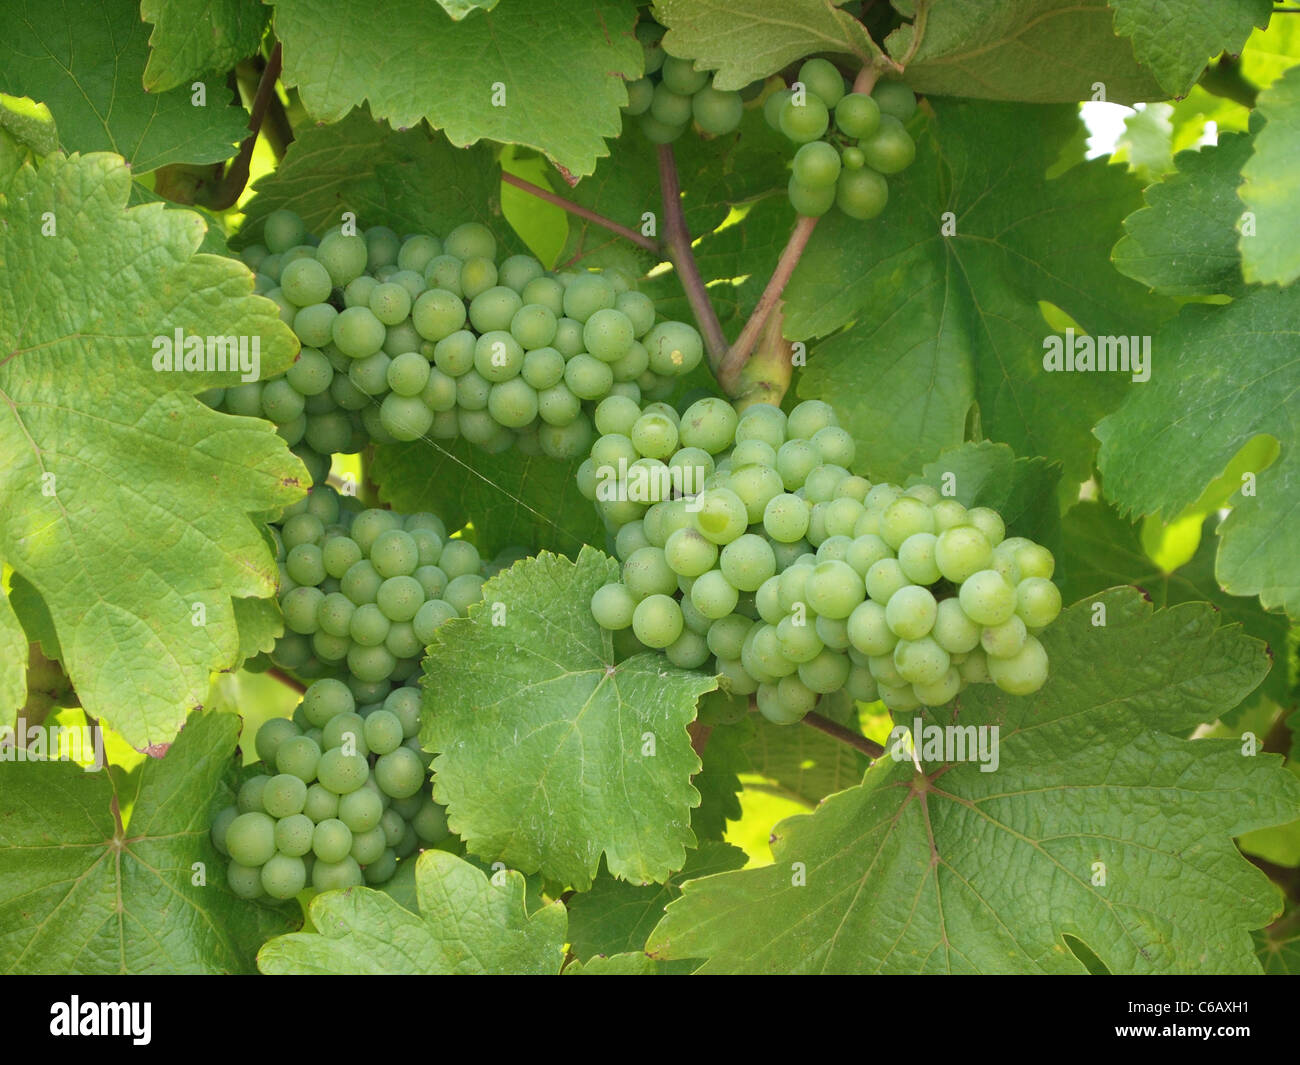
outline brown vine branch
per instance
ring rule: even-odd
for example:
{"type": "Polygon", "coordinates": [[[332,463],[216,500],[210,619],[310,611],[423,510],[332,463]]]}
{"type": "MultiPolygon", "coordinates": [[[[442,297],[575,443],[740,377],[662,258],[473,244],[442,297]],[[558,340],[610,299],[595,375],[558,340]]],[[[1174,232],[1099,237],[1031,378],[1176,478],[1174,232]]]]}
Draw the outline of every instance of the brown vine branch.
{"type": "Polygon", "coordinates": [[[248,181],[251,160],[258,136],[281,71],[282,60],[281,45],[277,43],[262,73],[251,110],[249,125],[250,133],[241,144],[239,152],[227,172],[220,191],[211,205],[212,209],[218,211],[227,209],[237,202],[248,181]]]}
{"type": "Polygon", "coordinates": [[[717,370],[718,381],[727,393],[734,395],[741,374],[769,317],[777,307],[786,286],[818,222],[818,218],[800,216],[773,272],[752,313],[734,344],[730,347],[717,370]]]}
{"type": "Polygon", "coordinates": [[[267,675],[272,677],[301,694],[306,691],[306,685],[294,678],[277,667],[271,667],[266,671],[267,675]]]}
{"type": "Polygon", "coordinates": [[[693,255],[691,237],[685,222],[681,200],[680,182],[671,145],[658,145],[658,163],[664,215],[664,245],[676,271],[701,331],[711,368],[716,376],[728,349],[728,344],[693,255]]]}
{"type": "Polygon", "coordinates": [[[662,254],[663,250],[657,241],[635,230],[607,218],[589,209],[577,204],[524,179],[503,171],[502,181],[537,198],[561,208],[567,212],[600,226],[655,254],[662,254]]]}
{"type": "Polygon", "coordinates": [[[884,748],[874,741],[851,730],[812,710],[802,719],[802,723],[816,729],[837,740],[855,748],[873,759],[878,758],[884,754],[884,748]]]}

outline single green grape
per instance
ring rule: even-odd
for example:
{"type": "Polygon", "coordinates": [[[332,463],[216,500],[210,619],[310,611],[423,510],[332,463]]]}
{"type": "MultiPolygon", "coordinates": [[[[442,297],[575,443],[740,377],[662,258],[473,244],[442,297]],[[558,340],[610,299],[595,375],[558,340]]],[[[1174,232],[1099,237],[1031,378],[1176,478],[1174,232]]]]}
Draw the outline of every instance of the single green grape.
{"type": "Polygon", "coordinates": [[[988,673],[994,683],[1002,690],[1014,695],[1027,695],[1039,690],[1047,680],[1049,669],[1048,657],[1040,642],[1033,635],[1027,636],[1020,651],[1012,657],[999,659],[993,658],[986,659],[988,673]]]}
{"type": "Polygon", "coordinates": [[[633,612],[632,631],[644,645],[654,648],[666,648],[681,636],[684,625],[681,608],[675,600],[666,594],[653,594],[641,600],[633,612]]]}
{"type": "Polygon", "coordinates": [[[835,106],[845,94],[844,78],[836,67],[826,59],[818,57],[806,60],[798,70],[797,81],[802,82],[810,93],[815,95],[829,108],[835,106]]]}
{"type": "Polygon", "coordinates": [[[875,133],[859,142],[859,146],[869,167],[878,172],[887,175],[897,173],[907,168],[914,160],[916,151],[915,144],[900,121],[891,115],[882,114],[878,128],[875,133]]]}
{"type": "Polygon", "coordinates": [[[835,190],[835,203],[843,213],[856,220],[867,220],[878,216],[888,203],[888,185],[884,177],[874,169],[863,166],[845,169],[840,173],[835,190]]]}
{"type": "Polygon", "coordinates": [[[835,106],[834,116],[836,127],[848,137],[858,140],[872,136],[879,126],[881,111],[878,103],[872,96],[859,93],[850,93],[843,96],[835,106]]]}
{"type": "Polygon", "coordinates": [[[893,117],[901,122],[906,122],[915,112],[917,108],[916,98],[911,89],[899,82],[893,81],[880,81],[873,90],[872,97],[878,106],[881,113],[893,117]]]}
{"type": "Polygon", "coordinates": [[[732,91],[723,91],[707,86],[694,94],[691,99],[692,111],[695,121],[704,132],[716,135],[725,135],[735,130],[743,119],[744,103],[739,93],[732,91]]]}
{"type": "Polygon", "coordinates": [[[820,97],[811,92],[806,92],[801,99],[797,93],[784,102],[779,114],[779,124],[781,132],[794,143],[802,144],[823,138],[829,127],[829,113],[826,105],[820,97]]]}
{"type": "Polygon", "coordinates": [[[962,609],[972,621],[982,626],[997,626],[1008,620],[1015,612],[1017,604],[1016,588],[1005,580],[1003,576],[994,570],[986,569],[973,574],[962,583],[959,592],[959,598],[962,609]]]}

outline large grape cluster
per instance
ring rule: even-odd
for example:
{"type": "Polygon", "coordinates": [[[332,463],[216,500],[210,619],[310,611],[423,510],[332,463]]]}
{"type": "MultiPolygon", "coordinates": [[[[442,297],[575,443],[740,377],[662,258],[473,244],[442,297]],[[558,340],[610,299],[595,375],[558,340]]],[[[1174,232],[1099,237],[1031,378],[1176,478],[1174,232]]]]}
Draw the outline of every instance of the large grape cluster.
{"type": "Polygon", "coordinates": [[[797,722],[826,694],[845,688],[856,700],[881,700],[893,712],[948,703],[966,684],[990,682],[1012,694],[1029,694],[1045,683],[1049,662],[1037,634],[1059,614],[1062,599],[1051,579],[1055,562],[1049,550],[1022,537],[1007,537],[1001,516],[987,507],[968,508],[927,485],[874,484],[850,472],[855,456],[854,440],[823,401],[803,401],[787,415],[773,405],[754,405],[740,414],[718,397],[698,400],[680,414],[662,402],[643,409],[618,396],[600,404],[594,418],[601,434],[578,473],[578,486],[602,514],[622,565],[621,580],[601,587],[592,598],[593,617],[607,630],[630,633],[645,647],[662,649],[673,665],[715,670],[734,694],[756,694],[759,711],[777,723],[797,722]]]}
{"type": "Polygon", "coordinates": [[[368,443],[463,437],[493,453],[517,445],[522,452],[564,459],[584,455],[591,443],[590,409],[609,394],[651,399],[670,393],[675,378],[697,367],[704,351],[698,332],[685,322],[657,321],[653,302],[617,272],[547,272],[534,257],[516,254],[497,261],[497,241],[481,223],[460,224],[442,240],[426,234],[401,238],[382,225],[350,235],[335,227],[317,242],[297,215],[281,209],[266,217],[262,243],[244,248],[243,259],[256,273],[257,289],[275,302],[303,344],[297,360],[283,376],[208,393],[207,402],[232,413],[269,418],[320,483],[333,453],[355,453],[368,443]]]}
{"type": "Polygon", "coordinates": [[[803,63],[793,86],[774,93],[764,102],[764,115],[768,124],[799,146],[793,160],[787,195],[798,214],[806,216],[823,216],[834,206],[852,218],[864,220],[880,214],[889,199],[886,177],[904,170],[915,159],[915,144],[903,125],[917,109],[913,92],[899,82],[880,81],[870,94],[853,92],[837,68],[826,59],[812,58],[803,63]]]}
{"type": "Polygon", "coordinates": [[[226,875],[231,889],[242,898],[292,898],[309,885],[321,891],[387,882],[393,875],[399,861],[423,845],[437,845],[450,837],[444,810],[426,795],[428,755],[419,748],[420,694],[416,687],[398,687],[382,701],[358,706],[351,689],[340,680],[325,678],[309,686],[292,718],[271,718],[258,729],[255,742],[261,768],[242,783],[234,805],[222,809],[213,820],[210,834],[217,849],[231,859],[226,875]]]}
{"type": "Polygon", "coordinates": [[[480,600],[485,570],[477,548],[468,540],[450,537],[443,521],[432,513],[401,515],[386,509],[363,509],[353,497],[341,496],[327,485],[317,487],[287,510],[278,526],[272,526],[279,566],[278,595],[287,631],[270,656],[276,664],[306,678],[337,673],[348,677],[355,697],[366,702],[383,698],[392,683],[399,684],[419,675],[419,660],[438,626],[452,617],[465,615],[470,605],[480,600]]]}
{"type": "Polygon", "coordinates": [[[644,57],[644,76],[628,84],[628,102],[623,111],[630,116],[638,118],[642,132],[652,143],[665,144],[675,141],[694,123],[705,133],[716,135],[730,133],[738,127],[743,116],[744,103],[761,93],[764,84],[760,81],[739,92],[714,89],[712,73],[698,71],[690,60],[666,54],[663,45],[665,28],[651,20],[637,24],[635,34],[642,45],[644,57]]]}

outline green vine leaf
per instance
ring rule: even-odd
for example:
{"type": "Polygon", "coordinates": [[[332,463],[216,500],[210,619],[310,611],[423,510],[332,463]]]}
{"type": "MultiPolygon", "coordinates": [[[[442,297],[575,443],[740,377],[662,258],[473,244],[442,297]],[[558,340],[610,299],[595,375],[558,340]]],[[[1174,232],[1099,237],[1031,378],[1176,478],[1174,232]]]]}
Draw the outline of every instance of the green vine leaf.
{"type": "MultiPolygon", "coordinates": [[[[1106,0],[947,0],[930,5],[923,40],[907,65],[906,83],[917,91],[930,94],[1043,103],[1075,102],[1094,98],[1097,83],[1104,85],[1106,101],[1125,103],[1165,98],[1156,76],[1135,59],[1133,43],[1115,34],[1114,16],[1106,0]]],[[[898,61],[912,48],[913,26],[906,23],[886,38],[887,51],[898,61]]]]}
{"type": "Polygon", "coordinates": [[[707,842],[689,853],[684,867],[663,883],[639,886],[605,876],[597,878],[588,891],[572,895],[568,904],[570,950],[584,963],[595,956],[641,951],[649,935],[663,915],[664,906],[681,896],[683,884],[687,881],[744,867],[747,857],[742,850],[723,843],[707,842]]]}
{"type": "Polygon", "coordinates": [[[56,6],[24,0],[0,7],[0,40],[5,41],[8,54],[0,73],[0,90],[46,102],[55,117],[62,146],[69,152],[113,151],[123,156],[137,175],[174,162],[207,163],[228,159],[247,132],[247,112],[231,105],[223,77],[204,81],[205,105],[195,106],[189,85],[167,92],[147,93],[142,85],[148,54],[148,31],[133,3],[100,3],[95,0],[69,0],[56,6]]]}
{"type": "Polygon", "coordinates": [[[597,626],[588,607],[594,590],[619,576],[618,562],[585,546],[575,562],[546,552],[516,564],[485,584],[483,601],[464,619],[453,619],[438,628],[425,660],[423,747],[438,753],[433,763],[435,800],[448,807],[448,823],[474,854],[583,889],[594,879],[602,851],[613,875],[638,883],[661,882],[681,866],[695,838],[689,827],[690,809],[701,801],[689,778],[701,768],[686,732],[699,696],[717,686],[716,677],[670,667],[657,652],[644,652],[616,662],[611,635],[597,626]]]}
{"type": "Polygon", "coordinates": [[[0,450],[9,460],[0,474],[0,557],[40,593],[55,628],[62,659],[88,713],[113,725],[136,748],[169,743],[191,709],[204,703],[211,671],[236,665],[240,650],[233,600],[272,595],[277,580],[273,556],[253,516],[281,509],[302,494],[307,473],[267,422],[218,414],[188,394],[237,382],[238,371],[158,372],[154,367],[157,337],[245,337],[259,342],[263,375],[283,370],[296,354],[297,344],[270,301],[252,295],[252,275],[238,262],[197,253],[205,224],[193,213],[149,205],[123,210],[132,179],[119,157],[98,153],[69,159],[58,155],[19,172],[0,211],[0,257],[10,277],[49,286],[61,297],[32,303],[17,284],[0,291],[0,411],[0,450]],[[45,218],[54,218],[57,233],[42,235],[45,218]]]}
{"type": "Polygon", "coordinates": [[[934,101],[936,121],[918,129],[918,160],[890,184],[891,203],[882,218],[863,223],[833,213],[820,221],[786,291],[786,337],[815,343],[799,381],[799,396],[829,401],[858,444],[859,464],[871,478],[900,481],[967,437],[968,420],[977,409],[981,435],[1010,445],[1017,454],[1060,460],[1068,477],[1081,482],[1091,474],[1092,425],[1120,402],[1130,382],[1123,373],[1048,373],[1043,370],[1044,339],[1056,331],[1043,318],[1040,301],[1055,304],[1091,335],[1148,336],[1171,308],[1136,284],[1117,279],[1108,257],[1123,218],[1139,206],[1140,194],[1136,180],[1101,159],[1081,163],[1048,182],[1043,176],[1078,127],[1077,107],[1034,107],[934,101]]]}
{"type": "Polygon", "coordinates": [[[522,456],[513,450],[492,456],[461,439],[444,443],[424,440],[377,447],[371,473],[383,500],[404,513],[430,510],[440,515],[452,529],[473,523],[476,543],[488,558],[506,547],[523,546],[575,555],[584,544],[605,542],[605,530],[594,508],[577,491],[575,476],[579,463],[553,460],[543,456],[522,456]]]}
{"type": "Polygon", "coordinates": [[[1239,239],[1244,275],[1247,282],[1287,285],[1300,277],[1300,248],[1295,239],[1300,213],[1296,206],[1300,190],[1300,67],[1296,66],[1262,93],[1258,101],[1258,112],[1266,121],[1254,136],[1254,153],[1243,168],[1239,196],[1254,217],[1253,233],[1242,232],[1239,239]]]}
{"type": "Polygon", "coordinates": [[[251,972],[256,948],[268,937],[293,928],[295,909],[240,900],[225,887],[226,860],[212,845],[209,835],[211,813],[234,800],[228,775],[239,732],[239,719],[231,714],[202,713],[193,716],[162,759],[151,759],[120,785],[108,771],[87,772],[72,762],[0,762],[0,971],[51,974],[210,974],[251,972]]]}
{"type": "Polygon", "coordinates": [[[1252,152],[1252,137],[1242,133],[1224,133],[1217,145],[1178,153],[1174,159],[1175,171],[1145,190],[1146,205],[1124,220],[1125,235],[1116,243],[1111,258],[1117,270],[1163,294],[1173,296],[1241,295],[1245,288],[1238,245],[1242,205],[1237,193],[1241,171],[1252,152]]]}
{"type": "MultiPolygon", "coordinates": [[[[774,865],[693,880],[649,939],[646,951],[656,959],[709,958],[701,972],[1083,972],[1062,937],[1074,936],[1114,972],[1259,972],[1249,930],[1267,924],[1281,908],[1278,890],[1237,852],[1230,838],[1253,828],[1291,821],[1300,813],[1300,783],[1272,756],[1245,757],[1239,741],[1179,740],[1167,734],[1215,717],[1254,689],[1268,668],[1262,646],[1233,627],[1219,627],[1211,607],[1196,603],[1157,612],[1132,589],[1115,589],[1071,607],[1042,637],[1054,672],[1036,695],[1017,699],[981,687],[961,696],[960,726],[998,725],[998,769],[987,774],[976,761],[925,762],[928,774],[917,774],[908,758],[878,760],[861,785],[828,798],[814,814],[788,819],[775,830],[774,865]]],[[[952,723],[949,709],[922,715],[928,724],[952,723]]]]}
{"type": "Polygon", "coordinates": [[[257,52],[268,20],[268,11],[259,0],[141,0],[141,18],[155,25],[149,39],[150,54],[143,76],[144,87],[151,93],[163,92],[191,82],[203,74],[230,70],[240,61],[257,52]]]}
{"type": "Polygon", "coordinates": [[[257,181],[238,243],[260,240],[266,215],[283,208],[299,213],[310,231],[322,232],[340,222],[343,211],[354,211],[361,226],[388,225],[399,233],[428,233],[444,236],[463,221],[478,221],[490,227],[503,246],[513,251],[521,246],[501,218],[499,200],[500,172],[487,145],[454,150],[444,137],[422,127],[398,133],[374,120],[363,110],[354,111],[337,124],[310,127],[299,133],[277,169],[257,181]]]}
{"type": "Polygon", "coordinates": [[[1255,477],[1247,495],[1239,491],[1231,499],[1232,512],[1218,528],[1220,547],[1215,570],[1219,583],[1234,596],[1259,595],[1265,609],[1283,609],[1293,617],[1300,616],[1300,560],[1292,548],[1297,499],[1300,494],[1300,439],[1288,398],[1300,391],[1300,365],[1294,357],[1294,335],[1300,327],[1300,298],[1295,289],[1254,289],[1225,307],[1188,306],[1153,338],[1155,367],[1150,382],[1135,388],[1122,406],[1095,427],[1101,446],[1098,457],[1107,495],[1124,513],[1159,514],[1169,521],[1200,495],[1250,439],[1264,433],[1280,444],[1280,457],[1255,477]],[[1248,344],[1250,357],[1224,360],[1224,351],[1239,352],[1248,344]]]}
{"type": "Polygon", "coordinates": [[[1263,611],[1257,599],[1225,594],[1214,577],[1216,542],[1210,534],[1218,517],[1210,518],[1193,558],[1172,572],[1162,571],[1143,550],[1139,527],[1119,517],[1114,508],[1104,503],[1083,501],[1070,510],[1062,523],[1062,548],[1055,578],[1066,602],[1092,595],[1117,584],[1131,584],[1143,590],[1158,608],[1193,602],[1210,602],[1227,622],[1238,624],[1249,635],[1266,643],[1274,655],[1266,680],[1237,707],[1219,716],[1232,722],[1264,696],[1284,705],[1289,687],[1289,662],[1285,651],[1289,626],[1285,615],[1263,611]]]}
{"type": "Polygon", "coordinates": [[[25,633],[14,610],[7,591],[0,586],[0,725],[12,727],[26,698],[27,690],[26,672],[29,638],[25,633]]]}
{"type": "Polygon", "coordinates": [[[338,0],[323,11],[317,0],[274,0],[276,32],[284,46],[284,84],[297,87],[309,112],[320,121],[335,122],[368,100],[372,114],[398,128],[414,127],[425,118],[459,147],[486,139],[536,148],[573,175],[590,174],[608,150],[604,140],[617,136],[621,125],[620,109],[627,101],[625,81],[640,77],[643,61],[640,47],[632,33],[635,11],[629,0],[509,0],[458,23],[423,0],[392,0],[379,20],[369,0],[338,0]],[[401,26],[401,46],[394,48],[394,26],[401,26]],[[573,121],[575,108],[582,109],[583,122],[573,121]]]}
{"type": "Polygon", "coordinates": [[[716,69],[713,85],[720,90],[735,90],[774,73],[812,53],[828,53],[849,56],[859,65],[869,61],[878,50],[864,27],[852,15],[837,9],[844,0],[660,0],[654,6],[654,17],[669,29],[664,42],[670,54],[696,60],[697,69],[716,69]]]}
{"type": "Polygon", "coordinates": [[[493,879],[462,859],[443,851],[428,850],[416,859],[415,878],[419,915],[383,892],[367,888],[324,892],[312,900],[309,915],[317,931],[290,934],[270,941],[257,953],[261,972],[273,975],[558,975],[563,958],[567,918],[562,903],[552,902],[530,915],[524,910],[525,880],[518,872],[506,871],[493,879]]]}
{"type": "Polygon", "coordinates": [[[1267,27],[1273,8],[1271,0],[1224,0],[1208,5],[1195,0],[1108,0],[1114,14],[1114,30],[1119,36],[1131,38],[1137,60],[1155,75],[1166,97],[1183,97],[1190,91],[1212,57],[1224,52],[1237,54],[1255,27],[1267,27]]]}

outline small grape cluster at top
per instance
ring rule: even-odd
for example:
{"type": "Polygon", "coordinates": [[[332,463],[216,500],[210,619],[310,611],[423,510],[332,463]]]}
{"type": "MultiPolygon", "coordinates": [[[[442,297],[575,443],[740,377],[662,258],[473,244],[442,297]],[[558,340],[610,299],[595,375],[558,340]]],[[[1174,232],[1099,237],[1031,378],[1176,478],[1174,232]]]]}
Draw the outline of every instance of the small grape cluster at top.
{"type": "Polygon", "coordinates": [[[664,27],[653,21],[638,22],[635,33],[642,46],[644,58],[644,76],[627,85],[628,102],[623,111],[630,116],[638,118],[641,131],[654,144],[668,144],[678,139],[694,122],[704,133],[722,135],[734,131],[742,120],[745,102],[758,96],[764,85],[759,81],[738,92],[715,89],[711,72],[696,70],[691,60],[666,54],[663,45],[664,27]]]}
{"type": "MultiPolygon", "coordinates": [[[[392,684],[414,683],[419,675],[419,661],[437,628],[451,617],[466,615],[470,606],[480,600],[488,570],[473,542],[449,536],[444,522],[432,512],[401,515],[387,509],[365,509],[354,497],[341,495],[324,484],[287,509],[278,525],[271,525],[279,568],[278,596],[286,627],[269,660],[301,677],[340,676],[348,681],[356,698],[369,702],[384,698],[392,684]]],[[[515,558],[518,548],[506,554],[515,558]]]]}
{"type": "Polygon", "coordinates": [[[420,692],[414,687],[399,687],[382,700],[359,706],[350,688],[340,680],[325,678],[308,687],[292,718],[271,718],[259,728],[254,742],[260,763],[239,788],[235,804],[219,811],[213,819],[210,836],[219,852],[230,858],[226,878],[233,892],[243,898],[291,899],[309,885],[321,891],[387,882],[394,874],[401,859],[451,838],[444,810],[427,795],[427,766],[432,758],[419,747],[420,692]]]}
{"type": "Polygon", "coordinates": [[[857,701],[881,700],[892,712],[947,703],[967,684],[991,682],[1012,695],[1030,694],[1048,678],[1048,657],[1037,635],[1062,609],[1049,550],[1022,537],[1007,537],[1003,521],[992,508],[968,507],[924,484],[905,489],[852,474],[855,445],[827,403],[806,400],[788,413],[760,403],[739,414],[728,401],[712,397],[698,400],[680,414],[663,402],[641,407],[620,397],[610,397],[596,408],[599,437],[577,475],[579,490],[598,505],[622,564],[621,578],[598,589],[591,602],[592,615],[603,628],[664,652],[673,665],[717,671],[733,694],[756,694],[759,711],[778,724],[799,721],[822,696],[845,688],[857,701]]]}
{"type": "Polygon", "coordinates": [[[653,302],[616,271],[550,273],[531,255],[511,255],[497,262],[498,243],[486,226],[471,222],[455,227],[443,240],[425,234],[402,237],[383,225],[350,235],[337,226],[317,241],[294,212],[278,209],[265,219],[262,243],[245,248],[241,257],[255,272],[256,290],[274,301],[302,344],[297,360],[282,376],[205,393],[208,404],[235,414],[269,418],[320,484],[328,470],[328,455],[358,452],[366,443],[461,438],[495,453],[516,445],[522,453],[564,459],[585,455],[593,437],[588,414],[596,402],[614,393],[640,400],[668,394],[675,379],[698,366],[704,349],[698,332],[685,322],[657,321],[653,302]]]}
{"type": "Polygon", "coordinates": [[[889,200],[886,177],[906,169],[915,159],[915,144],[904,125],[918,107],[913,92],[900,82],[880,81],[869,94],[854,92],[836,67],[824,58],[812,58],[803,63],[793,86],[774,93],[763,103],[766,122],[799,146],[793,160],[787,195],[800,216],[824,216],[834,205],[847,216],[864,221],[880,214],[889,200]]]}

